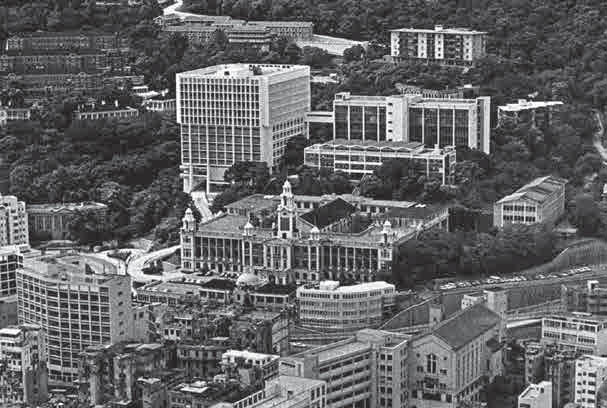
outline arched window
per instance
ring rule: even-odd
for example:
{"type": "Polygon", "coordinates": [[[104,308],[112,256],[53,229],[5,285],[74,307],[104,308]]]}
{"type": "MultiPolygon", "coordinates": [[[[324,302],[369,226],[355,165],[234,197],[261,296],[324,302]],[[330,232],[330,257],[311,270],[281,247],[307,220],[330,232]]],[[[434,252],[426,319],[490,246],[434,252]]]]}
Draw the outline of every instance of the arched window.
{"type": "Polygon", "coordinates": [[[429,373],[435,374],[437,370],[437,359],[436,355],[432,354],[428,354],[426,358],[427,362],[426,371],[429,373]]]}

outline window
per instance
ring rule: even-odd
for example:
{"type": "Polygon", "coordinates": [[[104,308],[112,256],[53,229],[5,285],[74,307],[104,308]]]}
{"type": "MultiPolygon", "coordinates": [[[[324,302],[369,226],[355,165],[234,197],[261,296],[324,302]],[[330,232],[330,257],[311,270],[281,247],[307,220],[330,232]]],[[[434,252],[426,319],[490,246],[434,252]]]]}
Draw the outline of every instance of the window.
{"type": "Polygon", "coordinates": [[[426,367],[426,371],[429,373],[435,374],[437,369],[437,360],[436,355],[432,354],[428,354],[426,358],[427,362],[426,367]]]}

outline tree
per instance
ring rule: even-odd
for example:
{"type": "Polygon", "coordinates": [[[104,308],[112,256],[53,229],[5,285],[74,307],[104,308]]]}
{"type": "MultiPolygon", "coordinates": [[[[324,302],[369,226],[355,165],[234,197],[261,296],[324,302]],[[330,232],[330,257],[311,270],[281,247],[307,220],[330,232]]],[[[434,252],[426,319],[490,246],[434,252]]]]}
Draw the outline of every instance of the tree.
{"type": "Polygon", "coordinates": [[[92,248],[94,246],[102,243],[110,237],[105,220],[92,211],[77,211],[71,218],[68,223],[68,238],[71,240],[76,242],[81,245],[86,245],[92,248]]]}
{"type": "Polygon", "coordinates": [[[332,57],[326,50],[315,47],[309,46],[305,46],[302,50],[302,63],[316,68],[320,68],[325,67],[331,64],[332,57]]]}
{"type": "Polygon", "coordinates": [[[364,48],[360,45],[355,45],[343,51],[344,62],[349,62],[358,61],[362,59],[365,54],[365,52],[364,48]]]}
{"type": "Polygon", "coordinates": [[[587,194],[581,194],[575,197],[575,209],[573,213],[573,224],[577,226],[579,234],[586,236],[591,236],[595,235],[601,225],[600,212],[599,207],[593,197],[587,194]]]}
{"type": "Polygon", "coordinates": [[[254,191],[261,192],[270,179],[270,175],[267,163],[263,162],[242,161],[236,162],[224,172],[224,181],[231,183],[246,184],[252,187],[254,191]]]}

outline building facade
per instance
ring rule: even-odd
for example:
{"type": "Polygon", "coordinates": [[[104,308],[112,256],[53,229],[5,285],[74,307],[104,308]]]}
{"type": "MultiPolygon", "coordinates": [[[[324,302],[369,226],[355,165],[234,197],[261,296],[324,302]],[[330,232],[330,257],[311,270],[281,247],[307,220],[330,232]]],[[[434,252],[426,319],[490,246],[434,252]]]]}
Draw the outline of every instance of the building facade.
{"type": "Polygon", "coordinates": [[[577,359],[575,369],[575,398],[574,403],[578,404],[582,408],[595,408],[599,407],[600,390],[603,385],[607,383],[607,358],[594,355],[584,355],[577,359]]]}
{"type": "Polygon", "coordinates": [[[307,66],[254,65],[250,64],[231,64],[211,67],[177,74],[177,122],[181,125],[182,155],[181,175],[184,181],[184,191],[189,193],[199,185],[206,185],[205,190],[210,193],[212,184],[224,184],[223,173],[236,161],[266,162],[271,169],[276,166],[285,150],[286,144],[293,136],[305,134],[305,117],[310,108],[310,72],[307,66]]]}
{"type": "Polygon", "coordinates": [[[138,109],[127,107],[123,109],[100,110],[86,111],[78,111],[74,113],[74,119],[79,120],[92,120],[117,119],[137,117],[140,113],[138,109]]]}
{"type": "Polygon", "coordinates": [[[18,270],[17,279],[18,313],[20,323],[38,324],[47,338],[46,351],[49,380],[56,383],[71,383],[78,378],[79,353],[89,346],[125,341],[132,339],[133,321],[131,298],[131,284],[129,275],[87,273],[85,268],[56,263],[46,260],[32,260],[18,270]]]}
{"type": "Polygon", "coordinates": [[[553,344],[562,350],[572,350],[577,352],[595,355],[607,355],[607,318],[592,315],[588,313],[573,312],[554,315],[542,318],[541,344],[553,344]]]}
{"type": "Polygon", "coordinates": [[[314,168],[325,168],[346,173],[352,180],[359,180],[366,175],[371,174],[384,163],[394,159],[406,160],[419,176],[424,176],[432,180],[437,180],[443,184],[452,184],[456,159],[456,150],[450,147],[429,149],[419,142],[374,142],[337,139],[332,141],[312,145],[304,149],[304,165],[314,168]]]}
{"type": "Polygon", "coordinates": [[[607,315],[607,288],[600,284],[598,280],[588,280],[585,285],[561,285],[561,302],[567,311],[576,312],[584,312],[596,315],[603,316],[607,315]]]}
{"type": "Polygon", "coordinates": [[[5,406],[19,405],[34,406],[46,402],[48,396],[47,391],[47,374],[45,352],[45,338],[39,325],[22,325],[0,329],[0,405],[5,406]]]}
{"type": "Polygon", "coordinates": [[[3,298],[17,294],[16,281],[16,274],[18,269],[23,267],[23,256],[20,252],[18,247],[14,246],[9,246],[1,247],[0,245],[0,298],[3,298]]]}
{"type": "Polygon", "coordinates": [[[552,408],[552,383],[547,381],[543,381],[537,384],[531,384],[518,396],[518,408],[552,408]]]}
{"type": "Polygon", "coordinates": [[[396,304],[395,300],[396,290],[394,285],[383,282],[372,282],[349,286],[341,286],[335,281],[321,281],[318,287],[312,287],[302,286],[297,288],[297,298],[299,318],[299,325],[323,330],[352,331],[379,325],[386,318],[392,315],[396,304]]]}
{"type": "Polygon", "coordinates": [[[450,146],[466,146],[489,153],[490,149],[490,97],[478,97],[473,99],[427,98],[418,94],[408,94],[388,96],[367,96],[351,95],[348,91],[335,94],[334,105],[334,139],[358,140],[384,142],[384,141],[419,142],[430,148],[450,146]]]}
{"type": "Polygon", "coordinates": [[[69,224],[74,217],[81,213],[93,214],[100,222],[104,222],[107,212],[107,207],[105,204],[92,202],[82,202],[80,203],[65,203],[47,204],[27,205],[27,213],[29,230],[32,235],[40,238],[57,240],[66,239],[69,234],[69,224]]]}
{"type": "Polygon", "coordinates": [[[564,104],[560,101],[528,101],[524,99],[519,99],[517,103],[513,103],[499,106],[497,111],[498,117],[498,125],[502,125],[509,120],[515,124],[526,124],[541,129],[545,129],[551,124],[554,111],[564,104]]]}
{"type": "Polygon", "coordinates": [[[377,330],[366,329],[358,332],[352,337],[345,340],[312,349],[306,352],[282,358],[279,363],[279,374],[327,381],[326,406],[330,408],[352,407],[359,408],[373,407],[382,408],[407,406],[408,396],[408,378],[407,367],[404,363],[407,359],[410,336],[401,334],[377,330]]]}
{"type": "Polygon", "coordinates": [[[451,29],[445,28],[441,25],[436,25],[433,30],[427,29],[404,28],[391,31],[391,55],[395,61],[422,61],[444,65],[469,66],[486,55],[486,32],[464,29],[451,29]]]}
{"type": "Polygon", "coordinates": [[[21,247],[29,247],[28,219],[26,212],[26,206],[24,202],[19,200],[14,196],[4,196],[0,194],[0,247],[9,245],[13,245],[21,247]]]}
{"type": "Polygon", "coordinates": [[[512,224],[522,224],[529,225],[537,223],[543,223],[554,224],[560,216],[564,215],[565,207],[565,188],[567,180],[552,176],[543,176],[535,179],[517,190],[513,193],[501,199],[494,204],[494,209],[493,213],[494,219],[493,223],[495,227],[500,228],[512,224]]]}
{"type": "Polygon", "coordinates": [[[72,32],[66,31],[64,32],[40,32],[16,34],[6,39],[5,46],[5,51],[38,51],[61,50],[75,51],[91,49],[108,50],[113,50],[128,49],[128,38],[117,33],[92,33],[72,32]]]}

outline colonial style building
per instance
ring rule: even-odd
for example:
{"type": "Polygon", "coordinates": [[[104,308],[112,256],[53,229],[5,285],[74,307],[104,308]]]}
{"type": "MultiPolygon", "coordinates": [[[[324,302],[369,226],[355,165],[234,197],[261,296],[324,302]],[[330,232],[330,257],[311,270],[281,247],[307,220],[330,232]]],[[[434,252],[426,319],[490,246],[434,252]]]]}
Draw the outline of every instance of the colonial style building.
{"type": "Polygon", "coordinates": [[[34,236],[51,239],[67,239],[69,232],[69,224],[74,216],[80,213],[85,213],[92,214],[102,222],[105,218],[107,211],[107,205],[94,202],[82,202],[80,203],[61,203],[45,204],[27,205],[27,213],[30,233],[34,236]]]}
{"type": "Polygon", "coordinates": [[[272,210],[266,215],[256,212],[255,208],[245,209],[237,215],[233,213],[224,214],[197,225],[191,211],[186,211],[181,232],[181,257],[183,270],[189,271],[206,268],[220,272],[229,271],[259,275],[273,282],[284,284],[295,282],[315,282],[328,279],[337,280],[341,277],[347,277],[360,282],[375,281],[378,274],[390,274],[394,249],[430,225],[445,225],[434,222],[443,215],[441,211],[431,220],[416,220],[411,223],[405,208],[403,216],[396,211],[383,214],[382,218],[364,214],[352,204],[339,197],[322,204],[316,208],[298,209],[296,198],[292,192],[290,183],[286,180],[276,208],[272,199],[257,200],[272,210]],[[274,227],[266,228],[268,220],[274,227]]]}

